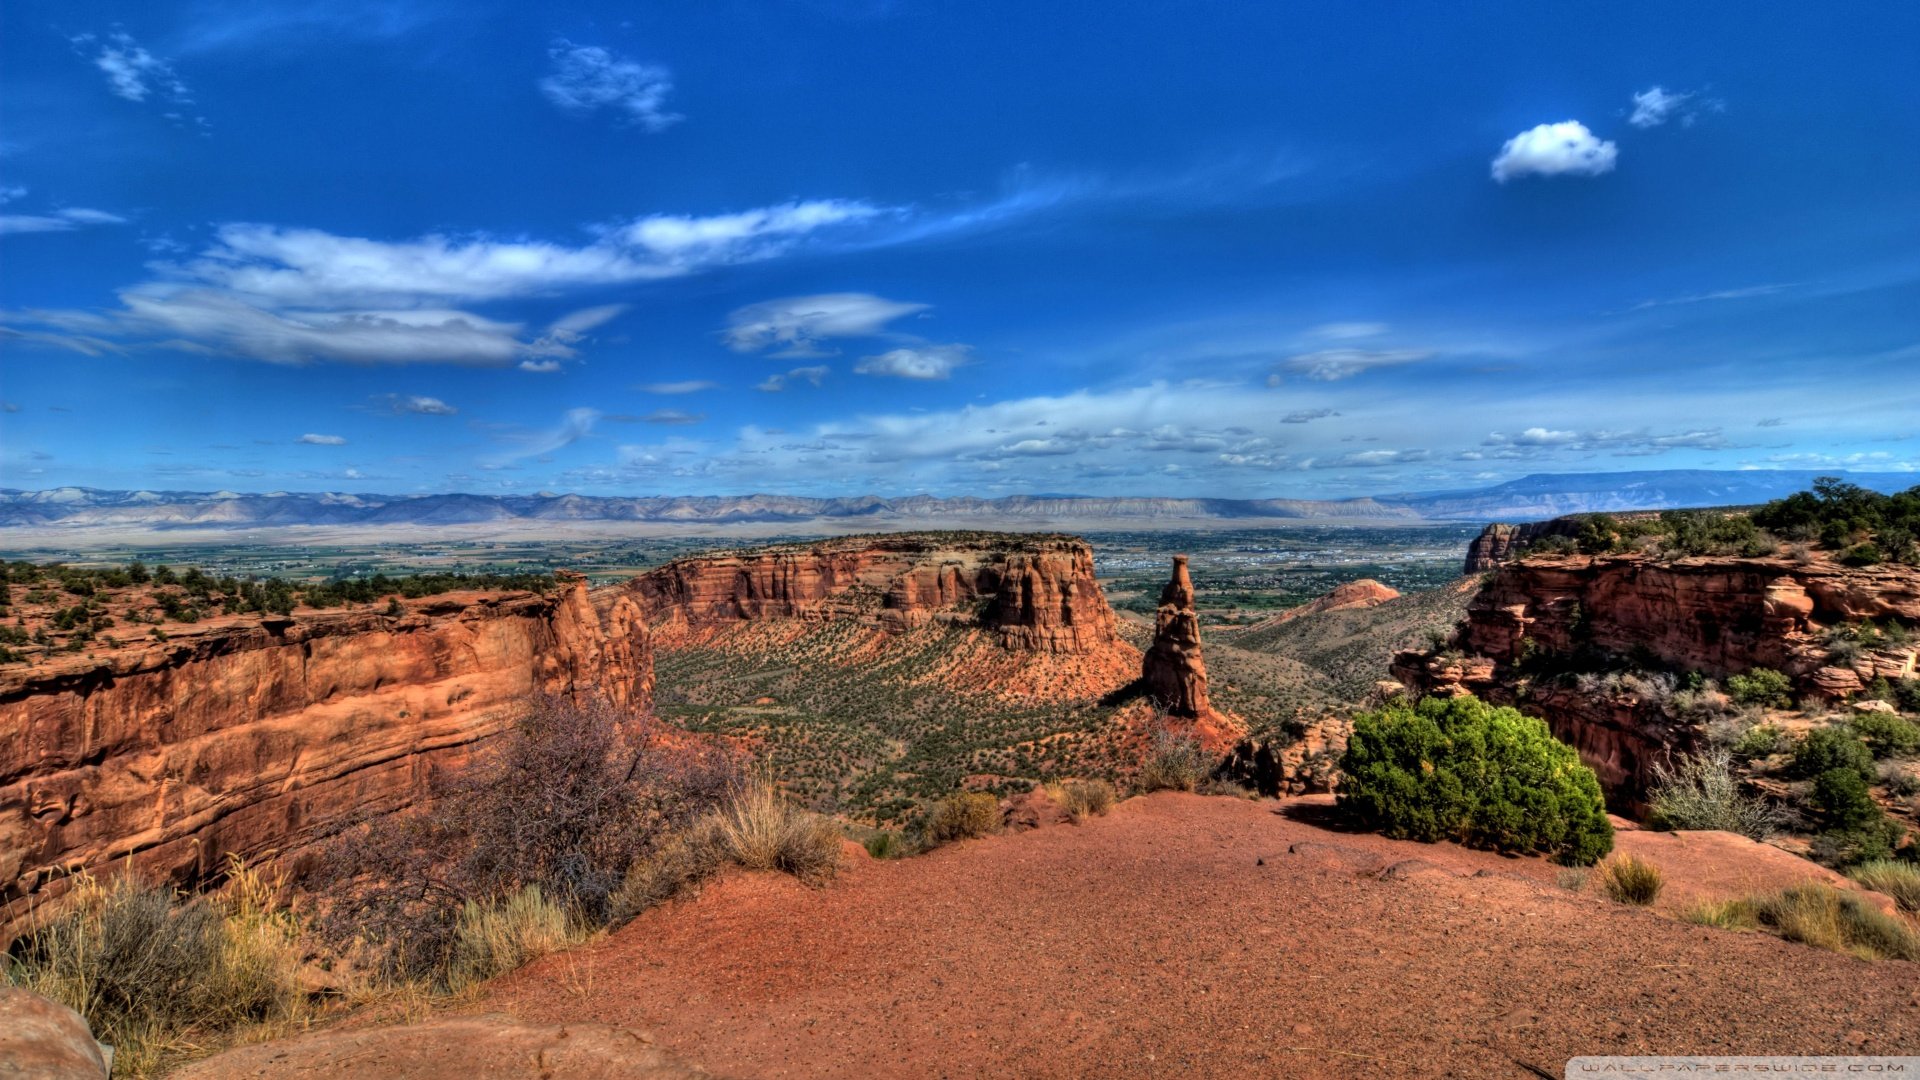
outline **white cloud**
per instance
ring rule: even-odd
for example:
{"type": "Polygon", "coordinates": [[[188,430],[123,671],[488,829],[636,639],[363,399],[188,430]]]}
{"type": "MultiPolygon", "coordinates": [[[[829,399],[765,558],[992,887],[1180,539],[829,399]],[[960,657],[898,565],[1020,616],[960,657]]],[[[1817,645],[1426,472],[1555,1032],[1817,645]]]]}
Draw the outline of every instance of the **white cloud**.
{"type": "Polygon", "coordinates": [[[296,441],[301,444],[328,446],[336,446],[345,445],[348,440],[339,435],[307,433],[300,436],[296,441]]]}
{"type": "Polygon", "coordinates": [[[1656,85],[1645,91],[1632,94],[1634,106],[1629,122],[1636,127],[1649,128],[1663,125],[1692,95],[1684,92],[1671,93],[1656,85]]]}
{"type": "MultiPolygon", "coordinates": [[[[0,215],[0,235],[24,233],[66,231],[87,225],[124,224],[127,218],[100,210],[85,208],[62,208],[41,214],[23,215],[0,215]]],[[[16,188],[14,192],[24,194],[25,188],[16,188]]]]}
{"type": "Polygon", "coordinates": [[[1642,310],[1655,307],[1716,301],[1745,299],[1772,295],[1793,288],[1793,284],[1769,284],[1720,290],[1660,299],[1644,300],[1634,304],[1629,310],[1642,310]]]}
{"type": "Polygon", "coordinates": [[[817,388],[831,371],[826,365],[796,367],[783,374],[773,374],[756,386],[757,390],[768,392],[779,392],[784,390],[796,380],[805,382],[817,388]]]}
{"type": "Polygon", "coordinates": [[[723,338],[733,350],[747,352],[774,349],[773,356],[794,357],[822,355],[821,344],[825,339],[876,336],[884,332],[888,321],[925,310],[927,304],[892,301],[866,293],[840,293],[783,298],[745,306],[732,312],[723,338]]]}
{"type": "Polygon", "coordinates": [[[1668,91],[1657,85],[1645,91],[1635,92],[1632,96],[1633,110],[1628,119],[1633,126],[1644,129],[1658,127],[1677,117],[1682,127],[1691,127],[1703,112],[1723,112],[1726,104],[1719,99],[1702,97],[1700,93],[1688,91],[1668,91]]]}
{"type": "MultiPolygon", "coordinates": [[[[190,102],[191,96],[168,62],[154,56],[127,33],[118,30],[109,35],[94,59],[95,65],[107,76],[109,88],[115,94],[129,101],[142,102],[157,90],[166,99],[178,102],[190,102]]],[[[79,43],[91,44],[93,38],[89,35],[75,40],[79,43]]]]}
{"type": "Polygon", "coordinates": [[[591,434],[602,413],[592,408],[578,407],[565,411],[558,426],[548,430],[531,432],[511,431],[496,435],[497,440],[509,445],[510,449],[486,460],[483,464],[493,468],[499,468],[525,458],[545,455],[570,445],[591,434]]]}
{"type": "Polygon", "coordinates": [[[29,189],[25,186],[9,185],[0,185],[0,205],[13,201],[26,195],[29,189]]]}
{"type": "Polygon", "coordinates": [[[668,110],[665,103],[672,90],[671,72],[666,67],[635,62],[597,46],[580,46],[561,39],[548,50],[554,66],[552,73],[537,83],[547,100],[563,110],[584,114],[608,107],[623,115],[623,119],[648,132],[657,134],[685,118],[668,110]]]}
{"type": "Polygon", "coordinates": [[[1568,120],[1559,123],[1539,125],[1508,140],[1492,163],[1491,174],[1498,183],[1529,175],[1550,176],[1564,175],[1597,176],[1613,170],[1618,154],[1616,143],[1599,139],[1578,121],[1568,120]]]}
{"type": "Polygon", "coordinates": [[[411,395],[397,399],[396,406],[403,411],[414,414],[444,416],[457,414],[458,409],[437,398],[429,396],[411,395]]]}
{"type": "Polygon", "coordinates": [[[706,380],[684,380],[678,381],[643,384],[635,388],[647,393],[666,395],[679,395],[700,392],[720,388],[718,383],[706,380]]]}
{"type": "Polygon", "coordinates": [[[1338,417],[1339,413],[1329,408],[1317,408],[1308,410],[1299,410],[1287,413],[1280,418],[1280,422],[1288,424],[1304,424],[1319,419],[1338,417]]]}
{"type": "Polygon", "coordinates": [[[1283,378],[1282,372],[1317,381],[1336,381],[1354,377],[1374,368],[1407,364],[1427,359],[1433,355],[1430,351],[1406,349],[1392,350],[1371,350],[1351,348],[1333,348],[1296,355],[1279,364],[1280,371],[1269,377],[1269,385],[1279,385],[1283,378]]]}
{"type": "Polygon", "coordinates": [[[858,374],[896,377],[920,380],[946,380],[953,370],[970,362],[971,346],[956,343],[952,344],[904,347],[861,359],[853,369],[858,374]]]}
{"type": "Polygon", "coordinates": [[[1602,429],[1585,431],[1563,430],[1535,426],[1514,434],[1492,432],[1480,445],[1486,449],[1465,451],[1456,456],[1463,460],[1522,459],[1539,457],[1563,451],[1582,454],[1605,453],[1617,457],[1654,456],[1678,449],[1720,450],[1731,447],[1718,427],[1655,434],[1645,429],[1629,430],[1602,429]]]}
{"type": "MultiPolygon", "coordinates": [[[[576,247],[544,242],[432,236],[397,242],[338,236],[317,230],[242,224],[221,226],[212,244],[190,261],[154,263],[159,279],[120,291],[121,309],[104,312],[47,311],[10,313],[10,322],[36,322],[72,331],[78,322],[94,337],[122,337],[273,362],[451,363],[555,372],[586,334],[622,313],[626,305],[608,304],[573,312],[534,336],[520,323],[496,320],[451,306],[551,294],[560,290],[664,279],[778,255],[807,240],[813,231],[864,220],[882,211],[859,203],[822,199],[702,218],[658,214],[607,230],[593,243],[576,247]]],[[[72,212],[60,227],[112,217],[97,211],[72,212]]]]}
{"type": "Polygon", "coordinates": [[[706,418],[705,414],[690,413],[674,409],[658,409],[637,418],[639,422],[658,425],[684,426],[702,423],[706,418]]]}
{"type": "Polygon", "coordinates": [[[547,359],[549,360],[523,360],[517,366],[519,370],[531,373],[545,374],[558,373],[563,367],[558,360],[547,359]]]}
{"type": "Polygon", "coordinates": [[[588,308],[568,314],[550,325],[546,337],[567,343],[578,341],[588,332],[602,325],[623,313],[630,306],[626,304],[610,304],[588,308]]]}

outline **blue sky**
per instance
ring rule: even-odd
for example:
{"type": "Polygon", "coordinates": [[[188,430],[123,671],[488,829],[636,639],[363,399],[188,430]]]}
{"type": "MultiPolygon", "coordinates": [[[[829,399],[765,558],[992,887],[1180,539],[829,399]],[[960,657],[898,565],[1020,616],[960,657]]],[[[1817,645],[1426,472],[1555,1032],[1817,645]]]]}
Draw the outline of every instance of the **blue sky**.
{"type": "Polygon", "coordinates": [[[1674,468],[1920,469],[1920,10],[1909,5],[1481,3],[1464,5],[792,2],[779,4],[87,3],[0,0],[0,485],[179,489],[655,493],[1108,494],[1315,497],[1470,486],[1534,472],[1674,468]]]}

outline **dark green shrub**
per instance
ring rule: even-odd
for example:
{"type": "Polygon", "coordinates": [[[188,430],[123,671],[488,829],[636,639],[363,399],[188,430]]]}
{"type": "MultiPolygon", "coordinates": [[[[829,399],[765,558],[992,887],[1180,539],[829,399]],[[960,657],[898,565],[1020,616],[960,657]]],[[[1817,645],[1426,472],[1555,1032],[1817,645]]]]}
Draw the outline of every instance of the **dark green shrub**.
{"type": "Polygon", "coordinates": [[[1757,667],[1744,674],[1737,674],[1727,677],[1726,686],[1728,694],[1737,704],[1784,708],[1791,705],[1792,682],[1786,675],[1771,669],[1757,667]]]}
{"type": "Polygon", "coordinates": [[[1844,769],[1854,772],[1864,781],[1873,774],[1873,755],[1867,746],[1849,727],[1831,726],[1811,731],[1794,749],[1792,775],[1801,779],[1816,778],[1831,770],[1844,769]]]}
{"type": "Polygon", "coordinates": [[[1846,767],[1836,767],[1821,773],[1816,777],[1809,804],[1830,830],[1855,831],[1874,824],[1882,819],[1884,813],[1871,797],[1867,780],[1856,770],[1846,767]]]}
{"type": "Polygon", "coordinates": [[[1854,716],[1850,725],[1865,741],[1873,756],[1877,758],[1908,755],[1920,749],[1920,726],[1911,721],[1889,713],[1869,712],[1854,716]]]}
{"type": "Polygon", "coordinates": [[[1877,545],[1870,541],[1858,544],[1846,549],[1838,558],[1844,565],[1859,567],[1879,564],[1885,560],[1884,554],[1877,545]]]}
{"type": "Polygon", "coordinates": [[[1414,705],[1395,701],[1379,711],[1358,716],[1343,761],[1338,803],[1356,822],[1390,836],[1431,842],[1446,839],[1494,850],[1551,854],[1572,865],[1592,864],[1612,848],[1612,832],[1597,779],[1570,748],[1554,739],[1542,721],[1468,697],[1429,698],[1414,705]]]}

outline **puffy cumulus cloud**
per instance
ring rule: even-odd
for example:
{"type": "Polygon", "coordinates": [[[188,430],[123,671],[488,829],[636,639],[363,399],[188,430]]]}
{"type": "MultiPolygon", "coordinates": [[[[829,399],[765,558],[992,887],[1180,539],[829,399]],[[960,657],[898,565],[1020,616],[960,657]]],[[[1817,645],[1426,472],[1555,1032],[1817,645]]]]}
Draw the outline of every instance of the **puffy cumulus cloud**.
{"type": "Polygon", "coordinates": [[[928,309],[928,304],[894,301],[866,293],[837,293],[783,298],[743,306],[730,314],[723,338],[730,348],[742,352],[772,350],[771,356],[798,357],[825,355],[824,342],[830,339],[880,336],[892,320],[928,309]]]}
{"type": "MultiPolygon", "coordinates": [[[[127,219],[122,216],[99,210],[86,208],[60,208],[37,214],[12,214],[0,215],[0,235],[28,233],[70,231],[83,226],[123,224],[127,219]]],[[[14,189],[23,193],[25,189],[14,189]]]]}
{"type": "Polygon", "coordinates": [[[1428,359],[1434,354],[1430,351],[1409,349],[1375,350],[1352,348],[1332,348],[1295,355],[1280,363],[1268,379],[1269,386],[1280,386],[1289,374],[1317,381],[1337,381],[1351,378],[1376,368],[1408,364],[1428,359]]]}
{"type": "Polygon", "coordinates": [[[897,348],[884,353],[863,358],[853,368],[859,374],[896,377],[920,380],[944,380],[949,378],[953,370],[970,362],[971,346],[956,343],[940,345],[922,345],[897,348]]]}
{"type": "Polygon", "coordinates": [[[1657,434],[1647,430],[1600,430],[1579,431],[1532,427],[1513,434],[1493,432],[1482,442],[1479,449],[1463,451],[1455,456],[1461,460],[1517,460],[1543,457],[1562,452],[1590,455],[1602,453],[1618,457],[1653,456],[1680,449],[1719,450],[1732,448],[1719,428],[1709,428],[1657,434]]]}
{"type": "Polygon", "coordinates": [[[795,367],[784,374],[774,374],[756,385],[755,389],[764,392],[781,392],[800,381],[816,388],[822,385],[822,381],[829,374],[830,369],[823,365],[795,367]]]}
{"type": "Polygon", "coordinates": [[[158,279],[120,290],[121,308],[99,312],[37,311],[9,313],[7,321],[104,339],[125,339],[272,362],[447,363],[557,371],[591,332],[620,315],[626,307],[615,303],[574,311],[540,331],[454,306],[549,295],[563,290],[667,279],[781,254],[819,230],[863,220],[880,211],[862,204],[828,200],[703,217],[656,215],[607,230],[595,242],[577,247],[538,241],[433,236],[394,242],[251,224],[225,224],[197,258],[154,264],[158,279]]]}
{"type": "Polygon", "coordinates": [[[1569,120],[1556,123],[1538,125],[1508,140],[1491,164],[1491,176],[1501,184],[1515,178],[1531,175],[1546,176],[1598,176],[1613,170],[1618,156],[1617,144],[1597,137],[1578,121],[1569,120]]]}
{"type": "Polygon", "coordinates": [[[605,107],[614,111],[627,122],[649,133],[662,132],[685,117],[667,110],[666,102],[673,89],[671,72],[663,66],[640,63],[596,46],[581,46],[561,38],[548,50],[553,70],[537,84],[548,101],[564,111],[587,115],[605,107]]]}
{"type": "Polygon", "coordinates": [[[707,380],[683,380],[679,381],[659,382],[638,385],[634,388],[650,394],[667,395],[682,395],[718,389],[719,383],[707,380]]]}
{"type": "Polygon", "coordinates": [[[338,446],[345,445],[348,440],[342,436],[329,434],[305,433],[295,441],[300,444],[326,446],[338,446]]]}

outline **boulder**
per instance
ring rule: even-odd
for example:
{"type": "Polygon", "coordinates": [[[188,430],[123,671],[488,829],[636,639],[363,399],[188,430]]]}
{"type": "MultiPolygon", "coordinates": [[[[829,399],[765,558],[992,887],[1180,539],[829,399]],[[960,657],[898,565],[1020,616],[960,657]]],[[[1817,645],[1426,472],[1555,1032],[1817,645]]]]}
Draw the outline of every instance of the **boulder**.
{"type": "Polygon", "coordinates": [[[72,1009],[28,991],[0,985],[0,1080],[107,1080],[111,1063],[111,1052],[95,1041],[86,1021],[72,1009]]]}

